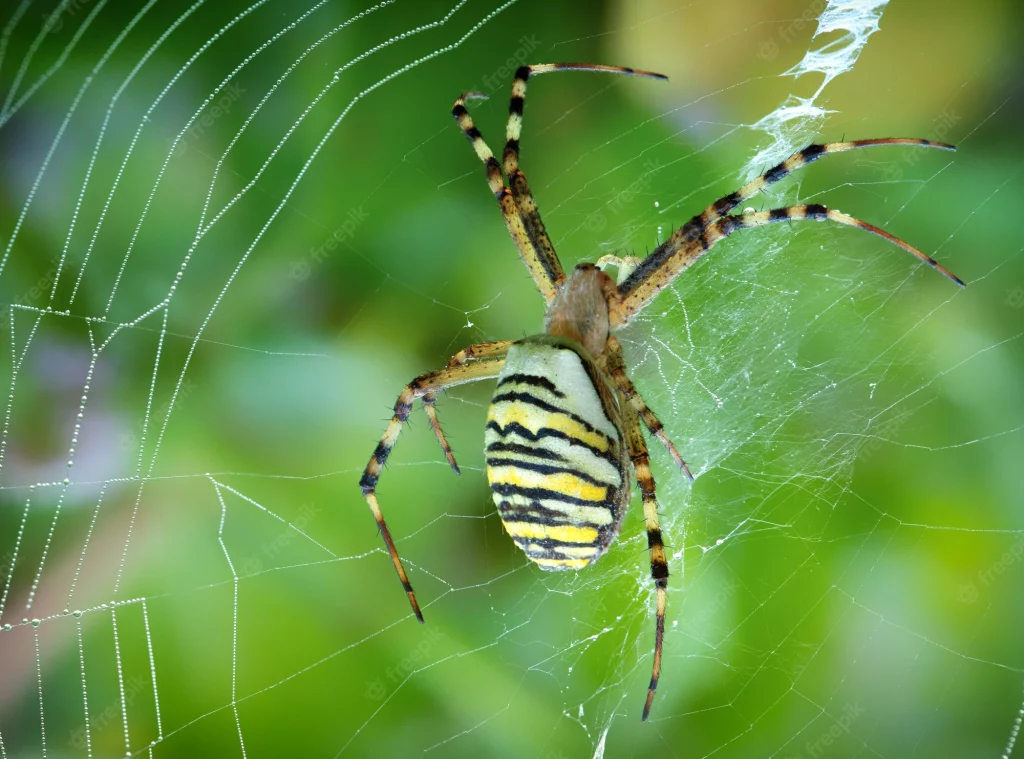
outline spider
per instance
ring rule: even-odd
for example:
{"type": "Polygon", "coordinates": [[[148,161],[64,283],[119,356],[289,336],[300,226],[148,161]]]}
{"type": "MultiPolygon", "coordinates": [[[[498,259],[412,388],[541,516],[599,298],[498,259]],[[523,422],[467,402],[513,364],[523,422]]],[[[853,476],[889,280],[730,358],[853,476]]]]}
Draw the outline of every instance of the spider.
{"type": "Polygon", "coordinates": [[[717,200],[642,259],[603,257],[597,264],[616,264],[619,282],[593,263],[580,263],[567,276],[556,254],[519,161],[521,129],[527,82],[531,75],[570,70],[614,73],[665,80],[664,74],[583,62],[521,66],[513,80],[503,164],[499,164],[466,110],[466,101],[487,96],[467,91],[454,102],[452,114],[486,169],[487,181],[518,251],[547,305],[543,335],[471,345],[455,355],[445,368],[419,376],[405,387],[394,406],[394,413],[359,482],[418,621],[423,622],[422,613],[377,501],[376,488],[381,470],[418,398],[451,469],[461,473],[438,420],[435,404],[438,393],[446,388],[487,379],[497,379],[484,434],[487,477],[504,528],[529,559],[545,570],[580,569],[602,557],[618,534],[630,500],[630,477],[635,475],[640,491],[656,599],[656,624],[652,674],[641,717],[647,721],[660,676],[669,571],[659,522],[655,486],[641,425],[664,446],[684,475],[693,480],[688,466],[628,376],[620,343],[613,334],[718,242],[736,231],[782,221],[831,221],[869,231],[904,249],[961,286],[965,284],[932,258],[885,231],[843,213],[815,204],[731,214],[732,210],[797,169],[828,154],[879,145],[907,145],[955,150],[954,146],[922,139],[888,138],[809,145],[733,193],[717,200]]]}

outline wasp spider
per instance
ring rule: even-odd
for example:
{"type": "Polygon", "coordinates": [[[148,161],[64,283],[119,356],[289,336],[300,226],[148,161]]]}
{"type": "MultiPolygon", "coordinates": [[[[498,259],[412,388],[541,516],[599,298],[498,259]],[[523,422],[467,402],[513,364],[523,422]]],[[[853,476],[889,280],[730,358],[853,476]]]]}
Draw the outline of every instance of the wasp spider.
{"type": "Polygon", "coordinates": [[[799,168],[827,154],[880,145],[907,145],[954,150],[953,146],[920,139],[887,138],[810,145],[695,216],[643,260],[603,258],[619,266],[618,284],[596,264],[582,263],[565,275],[519,163],[519,143],[527,81],[531,75],[563,70],[595,71],[667,79],[651,72],[594,64],[565,63],[522,66],[513,81],[503,165],[495,158],[467,112],[466,101],[486,96],[471,91],[456,99],[451,113],[485,166],[487,180],[521,258],[547,303],[544,334],[520,339],[477,344],[460,351],[445,368],[417,377],[403,390],[394,407],[394,413],[359,482],[417,619],[424,619],[375,496],[379,475],[417,398],[453,471],[460,473],[435,411],[436,394],[449,387],[485,379],[498,379],[484,430],[487,476],[503,526],[527,557],[545,570],[581,569],[602,556],[619,532],[630,498],[630,473],[636,476],[643,506],[656,599],[656,627],[652,675],[642,715],[647,720],[661,670],[668,571],[648,453],[641,425],[660,441],[687,477],[693,476],[652,410],[648,407],[627,374],[621,346],[613,334],[722,239],[736,231],[781,221],[826,220],[872,232],[905,250],[961,285],[965,284],[930,257],[879,228],[822,205],[800,205],[758,212],[730,213],[741,204],[799,168]]]}

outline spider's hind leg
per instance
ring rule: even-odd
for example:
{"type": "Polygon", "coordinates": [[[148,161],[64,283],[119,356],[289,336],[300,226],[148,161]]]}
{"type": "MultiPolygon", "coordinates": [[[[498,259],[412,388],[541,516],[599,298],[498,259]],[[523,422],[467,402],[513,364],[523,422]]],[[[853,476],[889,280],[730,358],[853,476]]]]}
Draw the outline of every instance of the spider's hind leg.
{"type": "Polygon", "coordinates": [[[629,377],[624,363],[621,345],[614,336],[609,336],[606,351],[606,368],[621,393],[629,403],[652,435],[658,439],[686,476],[692,481],[694,478],[689,468],[668,436],[662,424],[653,411],[649,408],[629,377]]]}
{"type": "Polygon", "coordinates": [[[628,402],[623,404],[623,425],[626,441],[638,486],[641,492],[650,555],[651,573],[656,592],[656,629],[652,673],[642,714],[643,722],[648,719],[660,676],[663,651],[669,569],[658,516],[658,506],[655,493],[655,482],[650,467],[648,451],[640,426],[640,422],[634,407],[628,402]]]}

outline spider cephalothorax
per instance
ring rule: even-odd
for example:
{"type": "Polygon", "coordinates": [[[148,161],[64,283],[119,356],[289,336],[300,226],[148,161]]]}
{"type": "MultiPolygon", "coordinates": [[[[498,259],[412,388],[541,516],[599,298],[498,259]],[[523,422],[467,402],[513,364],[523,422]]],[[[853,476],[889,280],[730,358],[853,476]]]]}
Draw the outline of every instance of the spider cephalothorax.
{"type": "Polygon", "coordinates": [[[424,619],[377,502],[377,480],[416,399],[421,399],[430,424],[453,470],[460,472],[439,424],[434,405],[438,393],[448,387],[484,379],[498,379],[484,432],[487,473],[494,500],[507,532],[533,562],[548,570],[579,569],[600,558],[618,533],[630,499],[630,476],[635,476],[641,495],[656,594],[656,633],[652,674],[641,718],[648,717],[660,674],[667,593],[668,564],[659,526],[655,488],[642,426],[660,441],[684,473],[692,479],[688,467],[628,377],[619,341],[612,334],[718,242],[736,231],[782,221],[828,220],[874,233],[907,251],[960,285],[964,283],[930,257],[883,230],[821,205],[802,205],[757,212],[730,213],[742,203],[799,168],[827,154],[880,145],[909,145],[954,150],[953,146],[919,139],[889,138],[810,145],[695,216],[643,259],[604,257],[597,264],[580,264],[566,277],[545,228],[524,173],[517,167],[526,83],[530,75],[560,70],[598,71],[664,79],[660,74],[594,64],[564,63],[520,67],[513,82],[503,162],[500,166],[467,112],[465,101],[484,96],[468,92],[457,99],[451,112],[485,166],[488,183],[522,259],[547,303],[544,335],[473,345],[459,352],[444,369],[419,376],[404,389],[394,407],[394,415],[359,481],[417,619],[424,619]],[[615,263],[622,281],[616,283],[597,265],[615,263]]]}
{"type": "Polygon", "coordinates": [[[610,276],[593,264],[579,264],[550,299],[545,317],[545,333],[568,338],[584,346],[592,356],[599,356],[604,352],[610,332],[609,296],[614,293],[615,285],[610,276]]]}

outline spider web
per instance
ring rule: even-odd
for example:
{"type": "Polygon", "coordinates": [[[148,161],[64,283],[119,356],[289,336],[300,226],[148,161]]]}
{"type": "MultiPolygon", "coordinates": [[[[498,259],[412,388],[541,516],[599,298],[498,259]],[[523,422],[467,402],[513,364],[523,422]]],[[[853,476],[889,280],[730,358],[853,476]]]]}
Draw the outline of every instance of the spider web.
{"type": "Polygon", "coordinates": [[[994,50],[1010,50],[999,11],[938,21],[924,32],[913,8],[895,0],[824,0],[772,10],[742,2],[726,14],[712,1],[608,3],[600,20],[568,3],[385,0],[379,3],[20,1],[0,13],[0,147],[4,169],[0,279],[9,390],[0,442],[0,756],[638,756],[1016,756],[1024,683],[1020,636],[1024,538],[1018,477],[1024,415],[1019,396],[1024,280],[1016,207],[1024,182],[1009,147],[1015,100],[1001,93],[994,50]],[[401,385],[466,345],[535,331],[541,309],[486,192],[481,170],[445,112],[460,88],[493,92],[476,117],[493,147],[499,145],[509,76],[521,61],[596,59],[668,72],[670,85],[568,74],[531,81],[523,161],[565,264],[654,246],[691,215],[810,141],[901,134],[959,143],[958,155],[886,148],[824,159],[750,205],[826,202],[882,226],[938,257],[971,284],[964,292],[869,235],[823,225],[787,225],[736,234],[667,290],[621,335],[633,377],[698,476],[690,486],[651,445],[671,572],[664,672],[650,723],[639,723],[653,645],[652,595],[643,526],[634,504],[621,537],[602,561],[579,573],[542,574],[503,535],[484,484],[481,434],[489,387],[462,387],[438,404],[464,473],[454,480],[423,423],[407,428],[380,485],[380,499],[425,610],[426,627],[413,621],[355,484],[401,385]],[[921,52],[903,81],[885,66],[906,48],[921,52]],[[956,45],[961,38],[989,40],[989,50],[956,45]]]}

